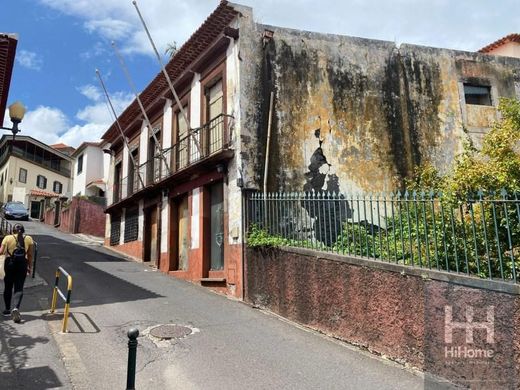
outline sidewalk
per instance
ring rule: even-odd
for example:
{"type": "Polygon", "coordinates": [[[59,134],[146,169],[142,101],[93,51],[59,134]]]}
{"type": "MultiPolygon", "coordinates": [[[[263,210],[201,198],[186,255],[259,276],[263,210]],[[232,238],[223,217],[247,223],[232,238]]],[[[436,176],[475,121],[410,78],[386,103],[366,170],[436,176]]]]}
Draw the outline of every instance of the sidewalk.
{"type": "MultiPolygon", "coordinates": [[[[21,309],[22,317],[22,323],[18,324],[14,323],[11,318],[2,316],[0,320],[0,389],[29,389],[33,390],[50,389],[70,389],[71,385],[59,353],[57,345],[53,336],[49,330],[49,321],[60,322],[57,318],[48,314],[48,300],[37,298],[50,294],[51,289],[40,276],[36,275],[34,279],[29,276],[26,281],[21,309]]],[[[3,292],[3,281],[0,281],[0,288],[3,292]]],[[[3,300],[0,306],[4,307],[3,300]]]]}

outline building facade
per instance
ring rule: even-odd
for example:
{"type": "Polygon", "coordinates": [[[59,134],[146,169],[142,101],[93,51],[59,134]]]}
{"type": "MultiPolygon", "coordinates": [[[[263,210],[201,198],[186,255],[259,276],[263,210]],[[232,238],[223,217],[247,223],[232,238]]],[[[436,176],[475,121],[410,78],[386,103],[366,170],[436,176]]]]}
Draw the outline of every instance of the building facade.
{"type": "Polygon", "coordinates": [[[483,53],[493,55],[520,58],[520,34],[514,33],[506,36],[486,46],[479,50],[480,53],[483,53]]]}
{"type": "Polygon", "coordinates": [[[73,153],[71,156],[74,160],[73,165],[73,183],[72,196],[86,196],[104,198],[105,196],[110,164],[110,155],[103,152],[102,144],[98,142],[83,142],[73,153]]]}
{"type": "Polygon", "coordinates": [[[59,208],[59,198],[64,194],[71,191],[72,184],[71,177],[71,158],[64,154],[28,136],[17,136],[13,144],[12,136],[3,135],[0,141],[0,201],[4,203],[11,201],[20,201],[29,209],[31,218],[42,219],[45,208],[56,202],[59,208]]]}
{"type": "Polygon", "coordinates": [[[152,125],[146,124],[135,100],[118,119],[129,142],[123,142],[114,123],[102,138],[111,145],[112,158],[107,213],[106,245],[144,261],[152,263],[168,274],[196,282],[237,297],[243,295],[243,239],[244,199],[249,190],[359,192],[392,191],[400,188],[416,166],[427,161],[443,170],[447,169],[466,141],[477,144],[496,118],[499,97],[520,97],[520,60],[512,58],[425,47],[334,35],[298,31],[255,23],[250,8],[222,1],[204,23],[179,50],[166,67],[180,99],[178,103],[161,73],[139,95],[152,125]]]}

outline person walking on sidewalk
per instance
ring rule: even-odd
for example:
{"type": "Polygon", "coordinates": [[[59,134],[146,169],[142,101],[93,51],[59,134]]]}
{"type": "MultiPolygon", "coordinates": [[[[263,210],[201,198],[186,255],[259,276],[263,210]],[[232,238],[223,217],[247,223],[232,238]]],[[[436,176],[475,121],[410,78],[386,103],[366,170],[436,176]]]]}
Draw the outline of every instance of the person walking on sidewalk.
{"type": "Polygon", "coordinates": [[[4,284],[4,292],[3,294],[5,306],[4,315],[11,315],[14,322],[18,323],[22,322],[19,310],[23,295],[23,289],[26,276],[30,274],[32,266],[33,256],[33,247],[34,243],[32,237],[28,235],[24,235],[25,230],[22,224],[15,224],[12,230],[13,234],[5,236],[0,247],[0,254],[6,254],[4,266],[5,271],[4,284]],[[11,302],[13,295],[13,287],[14,289],[14,307],[11,311],[11,302]]]}

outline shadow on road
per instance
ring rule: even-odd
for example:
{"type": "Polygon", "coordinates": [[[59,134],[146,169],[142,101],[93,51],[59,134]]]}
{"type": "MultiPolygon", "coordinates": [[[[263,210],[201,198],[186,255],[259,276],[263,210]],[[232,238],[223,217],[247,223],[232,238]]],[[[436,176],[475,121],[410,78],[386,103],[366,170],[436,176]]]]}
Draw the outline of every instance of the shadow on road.
{"type": "Polygon", "coordinates": [[[28,368],[30,356],[28,352],[38,344],[45,344],[49,342],[49,338],[45,337],[32,337],[28,335],[21,334],[18,329],[24,329],[14,325],[7,320],[0,321],[0,343],[1,347],[0,356],[0,387],[4,389],[15,389],[19,388],[28,389],[47,389],[60,387],[62,384],[53,370],[49,366],[32,367],[28,368]]]}
{"type": "MultiPolygon", "coordinates": [[[[33,235],[38,242],[38,258],[37,272],[49,285],[49,297],[55,282],[55,272],[61,265],[73,278],[73,287],[71,297],[71,307],[73,308],[158,298],[162,296],[139,286],[139,274],[146,270],[141,264],[130,261],[105,253],[101,250],[95,250],[87,247],[46,235],[33,235]],[[128,279],[134,279],[136,284],[113,275],[114,271],[128,275],[128,279]]],[[[60,290],[66,294],[67,288],[67,279],[62,275],[59,286],[60,290]]],[[[62,308],[64,303],[58,298],[58,308],[62,308]]]]}

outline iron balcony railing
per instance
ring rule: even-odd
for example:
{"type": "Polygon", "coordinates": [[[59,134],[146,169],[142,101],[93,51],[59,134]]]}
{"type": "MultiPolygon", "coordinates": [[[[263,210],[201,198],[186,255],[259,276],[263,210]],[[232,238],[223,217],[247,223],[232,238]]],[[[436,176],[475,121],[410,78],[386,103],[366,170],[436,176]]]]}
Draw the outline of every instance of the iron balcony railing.
{"type": "Polygon", "coordinates": [[[230,138],[229,129],[230,123],[233,117],[229,115],[221,114],[210,121],[201,127],[192,130],[185,136],[181,138],[172,146],[161,151],[144,163],[140,165],[127,176],[118,181],[113,187],[113,204],[138,192],[144,188],[139,177],[140,174],[145,187],[159,182],[182,170],[194,165],[203,160],[228,148],[230,138]]]}
{"type": "Polygon", "coordinates": [[[406,265],[459,273],[489,279],[518,283],[518,266],[520,262],[520,202],[518,193],[509,194],[503,190],[499,194],[479,192],[474,196],[462,202],[434,192],[410,192],[377,195],[355,196],[322,192],[253,194],[248,200],[248,236],[253,245],[263,242],[277,245],[303,247],[345,255],[358,256],[406,265]]]}

